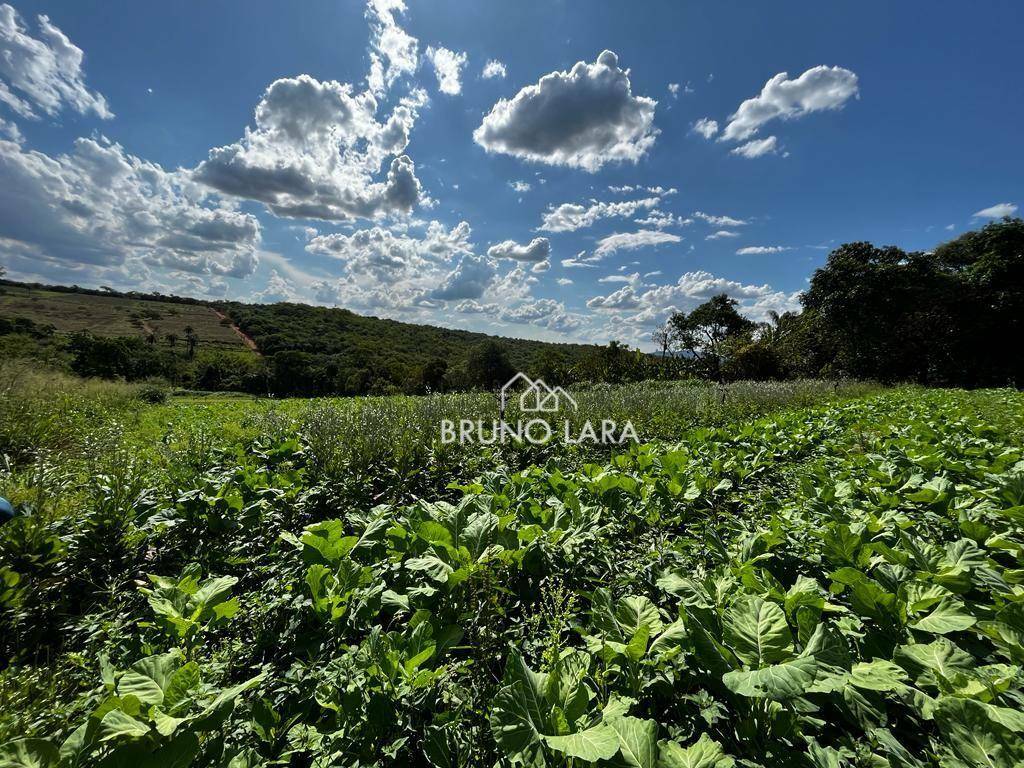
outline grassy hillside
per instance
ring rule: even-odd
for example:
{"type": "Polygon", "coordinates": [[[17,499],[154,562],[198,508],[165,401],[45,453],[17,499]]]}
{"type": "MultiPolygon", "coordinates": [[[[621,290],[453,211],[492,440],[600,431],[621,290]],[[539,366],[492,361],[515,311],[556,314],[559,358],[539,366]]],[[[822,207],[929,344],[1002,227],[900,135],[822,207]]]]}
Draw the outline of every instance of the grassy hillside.
{"type": "Polygon", "coordinates": [[[186,327],[191,326],[202,341],[204,346],[242,351],[246,348],[243,339],[228,324],[222,323],[221,317],[212,307],[201,304],[143,299],[116,294],[105,295],[94,293],[59,291],[13,284],[0,285],[0,317],[26,318],[40,325],[52,325],[59,333],[70,333],[85,330],[99,336],[145,337],[154,332],[161,342],[168,333],[183,339],[186,327]]]}
{"type": "Polygon", "coordinates": [[[287,351],[341,357],[343,362],[353,368],[386,368],[385,358],[399,358],[404,366],[413,366],[439,358],[453,363],[464,358],[471,348],[488,339],[500,342],[514,367],[525,368],[542,352],[548,349],[571,364],[596,347],[497,337],[484,334],[359,315],[348,310],[289,303],[267,304],[248,304],[237,302],[209,302],[170,296],[127,294],[61,286],[39,286],[0,281],[0,318],[25,318],[41,326],[52,325],[60,334],[86,330],[98,336],[145,338],[154,332],[161,342],[168,333],[183,339],[185,327],[191,326],[204,346],[240,351],[247,348],[247,335],[262,354],[269,355],[287,351]]]}

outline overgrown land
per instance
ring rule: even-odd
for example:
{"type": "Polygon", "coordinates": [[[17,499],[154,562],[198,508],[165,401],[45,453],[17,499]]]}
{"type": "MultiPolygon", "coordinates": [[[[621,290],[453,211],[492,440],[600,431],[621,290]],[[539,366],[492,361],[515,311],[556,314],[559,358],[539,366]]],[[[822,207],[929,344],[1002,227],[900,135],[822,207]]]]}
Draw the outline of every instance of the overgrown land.
{"type": "Polygon", "coordinates": [[[1024,759],[1024,586],[1024,395],[1013,391],[892,389],[810,382],[713,386],[680,382],[598,388],[580,395],[580,410],[627,409],[646,443],[604,453],[560,446],[443,448],[429,434],[444,413],[494,413],[489,394],[302,401],[196,400],[147,405],[138,386],[81,382],[25,372],[0,395],[2,451],[9,457],[0,490],[28,512],[0,528],[0,744],[1,766],[523,765],[736,766],[1016,766],[1024,759]]]}
{"type": "Polygon", "coordinates": [[[654,335],[660,352],[501,340],[295,305],[254,306],[2,283],[0,310],[0,495],[14,504],[0,525],[0,768],[313,768],[402,765],[652,768],[1017,768],[1024,763],[1024,456],[1024,359],[1011,344],[1024,332],[1024,220],[1008,218],[922,254],[856,243],[836,248],[801,298],[804,311],[753,324],[725,294],[673,316],[654,335]],[[632,422],[640,442],[620,445],[445,443],[439,439],[442,420],[498,418],[494,390],[517,369],[569,387],[577,404],[546,419],[632,422]]]}

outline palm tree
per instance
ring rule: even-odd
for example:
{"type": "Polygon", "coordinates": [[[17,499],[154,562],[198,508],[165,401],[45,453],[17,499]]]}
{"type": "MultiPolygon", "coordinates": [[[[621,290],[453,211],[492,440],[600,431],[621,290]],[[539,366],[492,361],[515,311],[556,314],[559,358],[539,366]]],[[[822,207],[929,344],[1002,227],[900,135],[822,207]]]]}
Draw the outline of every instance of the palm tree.
{"type": "Polygon", "coordinates": [[[187,350],[187,355],[190,359],[195,356],[195,352],[199,342],[199,339],[191,325],[184,327],[185,338],[187,350]]]}
{"type": "Polygon", "coordinates": [[[168,333],[165,335],[165,339],[170,347],[173,349],[176,345],[178,337],[175,333],[168,333]]]}

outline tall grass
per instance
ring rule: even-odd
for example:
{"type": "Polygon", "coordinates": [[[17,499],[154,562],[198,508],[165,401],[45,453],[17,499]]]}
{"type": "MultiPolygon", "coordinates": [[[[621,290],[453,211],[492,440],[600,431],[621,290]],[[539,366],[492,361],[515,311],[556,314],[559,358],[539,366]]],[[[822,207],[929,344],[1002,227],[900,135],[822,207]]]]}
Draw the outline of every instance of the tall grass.
{"type": "Polygon", "coordinates": [[[96,430],[109,428],[113,417],[138,402],[140,386],[114,382],[83,379],[39,367],[35,362],[0,360],[0,453],[15,462],[48,451],[66,453],[85,446],[96,430]]]}

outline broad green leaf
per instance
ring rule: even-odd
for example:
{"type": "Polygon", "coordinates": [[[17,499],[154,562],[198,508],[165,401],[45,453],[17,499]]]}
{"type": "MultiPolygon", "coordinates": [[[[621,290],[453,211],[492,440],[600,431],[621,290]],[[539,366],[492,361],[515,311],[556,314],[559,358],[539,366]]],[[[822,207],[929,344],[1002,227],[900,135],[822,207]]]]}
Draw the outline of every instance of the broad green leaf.
{"type": "Polygon", "coordinates": [[[489,722],[492,734],[500,749],[515,762],[519,762],[527,766],[534,766],[541,768],[545,765],[541,736],[535,723],[532,708],[522,682],[518,681],[504,686],[495,695],[489,716],[489,722]]]}
{"type": "Polygon", "coordinates": [[[853,665],[849,677],[849,683],[863,689],[883,692],[904,690],[906,677],[903,669],[890,661],[880,659],[876,659],[870,662],[860,662],[853,665]]]}
{"type": "Polygon", "coordinates": [[[724,620],[724,641],[746,665],[759,667],[790,659],[793,654],[792,636],[783,611],[779,605],[755,596],[745,595],[735,602],[726,613],[724,620]]]}
{"type": "Polygon", "coordinates": [[[543,740],[550,748],[567,756],[590,762],[609,759],[615,755],[619,748],[619,738],[614,730],[607,724],[602,721],[591,727],[573,734],[559,736],[547,735],[543,736],[543,740]]]}
{"type": "Polygon", "coordinates": [[[148,705],[160,705],[164,699],[164,693],[170,684],[173,674],[179,667],[181,660],[181,653],[176,650],[167,653],[147,657],[134,664],[118,681],[116,689],[119,697],[134,696],[142,703],[148,705]]]}
{"type": "Polygon", "coordinates": [[[604,721],[613,729],[617,736],[620,755],[625,764],[631,768],[655,768],[658,755],[657,737],[659,725],[655,721],[620,715],[604,716],[604,721]]]}
{"type": "Polygon", "coordinates": [[[0,746],[0,768],[56,768],[60,759],[60,755],[57,747],[47,740],[39,738],[26,738],[8,742],[0,746]]]}
{"type": "Polygon", "coordinates": [[[733,758],[725,754],[720,744],[711,739],[705,732],[699,739],[688,747],[684,747],[674,742],[662,741],[660,745],[658,768],[733,768],[735,762],[733,758]]]}
{"type": "Polygon", "coordinates": [[[150,733],[150,727],[119,709],[113,709],[105,715],[100,723],[98,734],[101,741],[108,741],[122,738],[133,739],[145,737],[150,733]]]}
{"type": "Polygon", "coordinates": [[[1024,742],[1007,728],[989,717],[984,704],[972,700],[953,697],[942,697],[935,708],[934,716],[943,740],[957,757],[969,766],[982,766],[986,768],[1019,768],[1020,761],[1024,759],[1024,742]]]}
{"type": "Polygon", "coordinates": [[[813,657],[807,656],[797,658],[790,661],[756,670],[734,670],[723,675],[723,682],[731,690],[740,695],[753,698],[765,698],[780,701],[800,696],[809,689],[814,680],[817,669],[817,662],[813,657]]]}
{"type": "Polygon", "coordinates": [[[973,657],[945,638],[940,637],[928,644],[903,645],[895,651],[895,660],[916,676],[917,682],[923,685],[939,686],[941,681],[950,681],[959,673],[968,671],[974,667],[976,663],[973,657]]]}
{"type": "Polygon", "coordinates": [[[965,612],[959,602],[951,599],[942,600],[927,616],[909,625],[913,629],[940,635],[967,629],[976,623],[976,618],[965,612]]]}

